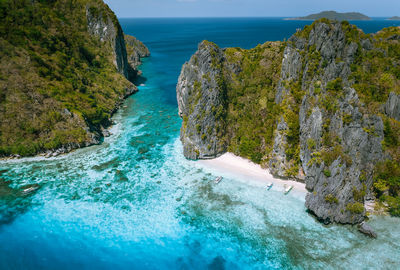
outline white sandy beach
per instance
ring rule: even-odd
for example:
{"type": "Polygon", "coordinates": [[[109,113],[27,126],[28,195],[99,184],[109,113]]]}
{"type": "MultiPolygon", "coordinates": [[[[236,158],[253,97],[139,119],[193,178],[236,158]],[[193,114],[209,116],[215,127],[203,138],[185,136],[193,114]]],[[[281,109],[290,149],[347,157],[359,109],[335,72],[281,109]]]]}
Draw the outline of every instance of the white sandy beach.
{"type": "Polygon", "coordinates": [[[279,190],[284,190],[286,186],[292,185],[295,192],[296,191],[304,194],[305,196],[306,192],[305,184],[299,182],[288,180],[283,180],[275,178],[270,174],[268,170],[261,168],[261,166],[252,162],[248,160],[237,156],[231,153],[227,153],[215,159],[197,161],[202,165],[222,174],[223,175],[230,175],[235,176],[246,181],[264,185],[265,183],[265,187],[268,183],[273,183],[274,185],[272,189],[279,190]]]}

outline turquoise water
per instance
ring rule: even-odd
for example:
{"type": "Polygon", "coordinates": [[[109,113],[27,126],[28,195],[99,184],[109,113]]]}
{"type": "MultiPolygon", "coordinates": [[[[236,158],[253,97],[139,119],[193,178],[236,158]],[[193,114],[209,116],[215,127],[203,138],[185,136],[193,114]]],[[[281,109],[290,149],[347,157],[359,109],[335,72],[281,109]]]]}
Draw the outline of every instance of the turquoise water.
{"type": "MultiPolygon", "coordinates": [[[[386,217],[372,218],[371,224],[380,236],[376,241],[359,234],[352,226],[323,226],[305,212],[304,197],[295,193],[285,196],[279,191],[268,191],[256,184],[250,184],[244,179],[208,168],[198,163],[184,160],[179,139],[180,122],[175,97],[175,85],[182,65],[196,49],[197,43],[203,39],[213,40],[221,46],[238,46],[249,48],[268,40],[281,40],[288,37],[306,22],[285,22],[275,19],[122,19],[121,23],[126,33],[135,35],[147,44],[153,55],[140,67],[147,78],[139,92],[126,100],[125,106],[115,117],[116,125],[112,130],[114,134],[101,145],[78,150],[68,155],[52,159],[28,159],[0,163],[0,269],[323,269],[400,269],[400,219],[386,217]],[[33,194],[24,196],[20,190],[29,184],[39,184],[40,188],[33,194]],[[220,185],[213,185],[213,179],[221,174],[226,177],[220,185]]],[[[364,31],[371,33],[394,22],[379,21],[359,22],[364,31]]]]}

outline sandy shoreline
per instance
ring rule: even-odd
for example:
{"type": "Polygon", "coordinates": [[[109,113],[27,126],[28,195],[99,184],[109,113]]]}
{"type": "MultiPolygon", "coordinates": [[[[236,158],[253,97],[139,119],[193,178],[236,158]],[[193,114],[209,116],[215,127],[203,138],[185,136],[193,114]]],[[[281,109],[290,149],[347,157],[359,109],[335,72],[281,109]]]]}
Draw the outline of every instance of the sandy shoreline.
{"type": "Polygon", "coordinates": [[[198,163],[206,167],[214,170],[222,175],[229,175],[236,176],[245,181],[265,186],[269,183],[273,183],[274,185],[272,189],[282,191],[289,185],[293,186],[293,191],[296,191],[304,195],[308,192],[305,187],[305,184],[298,182],[290,180],[284,180],[275,178],[270,174],[268,170],[261,168],[261,166],[252,162],[248,160],[237,156],[231,153],[227,153],[215,159],[198,161],[198,163]]]}

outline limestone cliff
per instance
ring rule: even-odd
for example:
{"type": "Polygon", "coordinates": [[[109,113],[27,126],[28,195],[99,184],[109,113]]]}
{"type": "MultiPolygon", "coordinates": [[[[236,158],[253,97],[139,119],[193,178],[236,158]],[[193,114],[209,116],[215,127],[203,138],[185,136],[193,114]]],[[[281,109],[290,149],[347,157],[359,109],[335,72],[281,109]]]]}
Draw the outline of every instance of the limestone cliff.
{"type": "Polygon", "coordinates": [[[108,9],[108,5],[102,8],[97,8],[89,3],[86,8],[87,23],[88,31],[90,34],[99,38],[101,42],[105,43],[107,42],[111,45],[112,49],[113,57],[113,62],[119,72],[125,76],[125,78],[129,78],[132,71],[128,62],[124,36],[122,29],[116,17],[111,10],[108,9]]]}
{"type": "Polygon", "coordinates": [[[150,52],[148,48],[140,41],[138,40],[134,37],[129,35],[124,36],[125,40],[128,59],[128,62],[132,69],[134,70],[135,76],[140,75],[140,73],[137,66],[141,65],[141,59],[150,56],[150,52]]]}
{"type": "Polygon", "coordinates": [[[216,45],[208,42],[204,42],[199,45],[199,50],[192,57],[189,62],[184,65],[179,79],[177,97],[179,108],[179,115],[183,118],[183,123],[181,131],[181,138],[184,148],[184,155],[190,159],[199,159],[214,158],[226,151],[226,145],[223,136],[225,129],[223,119],[226,109],[226,94],[224,85],[220,84],[222,76],[222,71],[221,66],[224,60],[224,54],[216,45]]]}
{"type": "MultiPolygon", "coordinates": [[[[270,169],[271,173],[278,177],[304,181],[309,192],[306,198],[306,207],[324,223],[361,223],[365,217],[364,201],[372,199],[388,186],[393,197],[400,195],[397,184],[377,184],[377,175],[385,175],[380,164],[385,162],[397,170],[391,160],[399,160],[399,134],[394,134],[393,130],[398,130],[400,76],[398,69],[400,45],[396,37],[400,29],[396,28],[385,29],[373,35],[368,35],[346,22],[334,22],[323,19],[295,34],[285,43],[268,43],[251,50],[243,50],[236,48],[220,49],[202,42],[198,51],[183,68],[177,87],[178,101],[181,116],[184,120],[181,135],[186,157],[193,159],[214,157],[228,150],[257,162],[270,169]],[[212,111],[204,108],[211,108],[222,103],[222,117],[217,124],[225,127],[218,136],[203,136],[203,130],[212,130],[216,124],[212,111]],[[210,66],[212,70],[211,82],[218,76],[219,83],[206,85],[200,78],[210,72],[210,66]],[[211,140],[225,146],[218,149],[211,147],[207,153],[204,148],[211,140]],[[215,53],[208,53],[211,47],[215,53]],[[195,154],[187,148],[195,150],[195,154]]],[[[392,176],[400,182],[396,172],[392,176]]]]}

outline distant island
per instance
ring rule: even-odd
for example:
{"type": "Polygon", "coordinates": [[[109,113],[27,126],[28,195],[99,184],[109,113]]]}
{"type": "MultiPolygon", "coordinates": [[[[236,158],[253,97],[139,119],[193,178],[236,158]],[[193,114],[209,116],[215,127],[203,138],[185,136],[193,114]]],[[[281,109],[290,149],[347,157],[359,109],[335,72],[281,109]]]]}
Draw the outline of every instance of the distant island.
{"type": "Polygon", "coordinates": [[[286,20],[316,20],[320,19],[325,18],[332,20],[342,21],[347,20],[371,20],[371,18],[363,14],[356,12],[340,13],[333,11],[324,11],[316,14],[312,14],[304,17],[288,18],[283,19],[286,20]]]}
{"type": "Polygon", "coordinates": [[[386,19],[389,20],[400,20],[400,17],[398,16],[393,16],[393,17],[386,19]]]}

